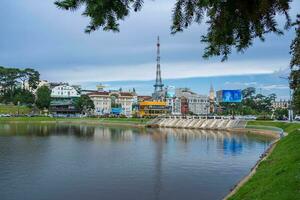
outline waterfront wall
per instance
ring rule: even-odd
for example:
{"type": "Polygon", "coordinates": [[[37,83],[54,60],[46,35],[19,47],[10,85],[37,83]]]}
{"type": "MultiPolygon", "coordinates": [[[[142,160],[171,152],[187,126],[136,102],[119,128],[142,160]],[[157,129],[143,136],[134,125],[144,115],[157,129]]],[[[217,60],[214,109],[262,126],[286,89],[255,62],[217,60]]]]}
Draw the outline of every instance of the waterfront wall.
{"type": "Polygon", "coordinates": [[[247,121],[238,119],[220,118],[210,118],[192,117],[194,116],[188,117],[177,117],[174,116],[170,117],[162,117],[151,120],[148,124],[148,126],[152,127],[156,127],[177,128],[182,128],[199,129],[220,130],[229,130],[235,128],[245,128],[247,121]]]}

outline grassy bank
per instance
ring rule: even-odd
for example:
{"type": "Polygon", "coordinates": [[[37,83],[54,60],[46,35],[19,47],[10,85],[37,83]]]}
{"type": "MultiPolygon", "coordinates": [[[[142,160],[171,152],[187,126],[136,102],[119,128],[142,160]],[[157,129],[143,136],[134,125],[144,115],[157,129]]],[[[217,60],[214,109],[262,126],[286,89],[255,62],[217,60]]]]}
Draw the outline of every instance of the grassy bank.
{"type": "Polygon", "coordinates": [[[244,185],[229,199],[236,200],[252,200],[256,199],[263,200],[287,200],[300,199],[300,128],[300,124],[287,123],[281,122],[258,121],[249,122],[249,125],[274,126],[278,127],[289,133],[289,135],[279,141],[271,154],[266,160],[262,161],[258,167],[256,172],[245,185],[244,185]]]}
{"type": "Polygon", "coordinates": [[[26,106],[22,106],[8,105],[0,105],[0,114],[9,114],[13,115],[14,114],[18,114],[19,111],[19,114],[27,114],[31,113],[32,109],[26,106]]]}
{"type": "Polygon", "coordinates": [[[42,117],[2,117],[4,118],[0,118],[0,122],[67,122],[86,123],[103,123],[128,124],[137,125],[142,124],[140,125],[146,124],[148,120],[147,119],[133,118],[60,118],[42,117]]]}

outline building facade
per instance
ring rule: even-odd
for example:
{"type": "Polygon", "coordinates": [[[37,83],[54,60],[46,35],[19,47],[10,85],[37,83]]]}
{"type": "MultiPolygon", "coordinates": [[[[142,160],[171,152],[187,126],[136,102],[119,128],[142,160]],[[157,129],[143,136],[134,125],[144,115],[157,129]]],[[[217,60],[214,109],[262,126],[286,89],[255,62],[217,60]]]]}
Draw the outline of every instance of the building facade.
{"type": "Polygon", "coordinates": [[[97,91],[99,92],[94,92],[87,94],[91,99],[94,103],[95,107],[94,112],[94,114],[99,116],[104,115],[111,114],[120,115],[124,115],[128,117],[131,117],[133,112],[133,104],[136,98],[133,94],[129,92],[111,91],[97,91]]]}
{"type": "Polygon", "coordinates": [[[181,115],[181,99],[177,97],[169,97],[165,99],[167,100],[166,101],[167,105],[169,108],[172,115],[181,115]]]}
{"type": "Polygon", "coordinates": [[[76,108],[75,104],[77,99],[80,97],[80,93],[73,87],[66,85],[59,85],[52,88],[51,93],[50,111],[52,114],[59,115],[74,115],[79,113],[79,112],[76,108]]]}
{"type": "Polygon", "coordinates": [[[186,88],[177,88],[176,91],[175,96],[181,98],[181,99],[185,99],[188,106],[187,105],[188,109],[184,104],[184,102],[180,102],[183,104],[181,105],[182,115],[184,110],[184,113],[186,113],[187,109],[189,114],[190,113],[198,115],[206,115],[210,113],[209,109],[210,105],[209,97],[204,95],[201,95],[191,91],[190,89],[186,88]],[[185,108],[182,108],[183,105],[185,108]]]}
{"type": "Polygon", "coordinates": [[[212,83],[210,89],[209,93],[209,97],[210,109],[210,113],[214,113],[215,111],[215,93],[212,83]]]}
{"type": "Polygon", "coordinates": [[[157,117],[162,115],[166,115],[170,113],[169,107],[167,105],[166,101],[141,101],[143,102],[139,102],[138,118],[139,117],[147,117],[152,118],[157,117]]]}
{"type": "Polygon", "coordinates": [[[288,109],[289,107],[289,101],[283,100],[279,100],[281,101],[274,101],[272,104],[273,109],[275,110],[279,108],[284,109],[288,109]]]}
{"type": "Polygon", "coordinates": [[[181,104],[181,114],[184,115],[188,115],[189,113],[189,106],[188,99],[186,97],[182,97],[180,98],[181,104]]]}
{"type": "Polygon", "coordinates": [[[66,85],[61,85],[54,87],[51,91],[51,97],[54,98],[73,98],[80,97],[79,91],[74,88],[74,87],[66,85]]]}

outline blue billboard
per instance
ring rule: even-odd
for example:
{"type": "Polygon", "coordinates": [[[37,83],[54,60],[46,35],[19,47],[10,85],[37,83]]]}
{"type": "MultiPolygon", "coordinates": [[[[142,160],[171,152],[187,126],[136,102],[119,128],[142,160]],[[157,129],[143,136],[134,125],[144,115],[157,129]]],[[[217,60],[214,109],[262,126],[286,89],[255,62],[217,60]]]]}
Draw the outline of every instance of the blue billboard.
{"type": "Polygon", "coordinates": [[[222,102],[235,103],[241,102],[242,101],[242,97],[241,90],[222,90],[222,102]]]}

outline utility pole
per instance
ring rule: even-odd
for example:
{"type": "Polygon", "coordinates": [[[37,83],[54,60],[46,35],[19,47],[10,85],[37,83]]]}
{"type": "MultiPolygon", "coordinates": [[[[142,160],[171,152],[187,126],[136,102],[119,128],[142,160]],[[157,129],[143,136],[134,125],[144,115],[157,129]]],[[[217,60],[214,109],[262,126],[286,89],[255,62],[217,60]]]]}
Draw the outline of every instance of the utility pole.
{"type": "MultiPolygon", "coordinates": [[[[292,122],[293,122],[293,108],[292,104],[293,100],[293,92],[291,88],[289,87],[289,95],[290,95],[289,100],[288,113],[289,117],[289,121],[292,122]]],[[[285,80],[289,80],[288,81],[289,86],[290,86],[290,77],[278,77],[285,80]]]]}

